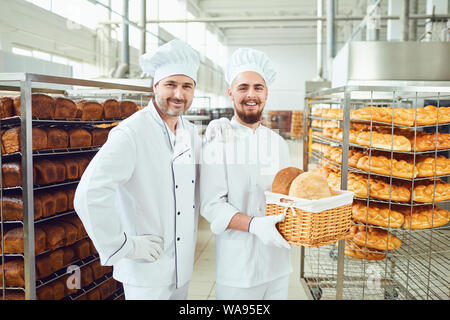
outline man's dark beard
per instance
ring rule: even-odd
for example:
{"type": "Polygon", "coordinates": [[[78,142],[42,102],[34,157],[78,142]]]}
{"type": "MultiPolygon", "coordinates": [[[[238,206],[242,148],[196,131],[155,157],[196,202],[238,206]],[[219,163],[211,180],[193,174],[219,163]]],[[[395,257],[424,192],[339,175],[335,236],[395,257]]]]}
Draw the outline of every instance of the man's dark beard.
{"type": "MultiPolygon", "coordinates": [[[[244,122],[248,124],[253,124],[259,121],[260,121],[261,115],[263,111],[264,108],[259,111],[260,112],[254,113],[253,112],[248,114],[245,111],[245,107],[242,108],[244,108],[242,111],[235,107],[235,110],[239,118],[244,122]]],[[[248,102],[247,101],[244,101],[240,103],[243,105],[248,102]]],[[[259,105],[262,103],[259,101],[255,102],[259,105]]]]}

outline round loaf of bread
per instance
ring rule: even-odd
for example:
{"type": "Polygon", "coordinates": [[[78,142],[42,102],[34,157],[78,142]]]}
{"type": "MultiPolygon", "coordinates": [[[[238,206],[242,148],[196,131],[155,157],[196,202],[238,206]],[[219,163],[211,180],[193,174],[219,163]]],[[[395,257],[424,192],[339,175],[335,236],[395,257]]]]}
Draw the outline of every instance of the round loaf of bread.
{"type": "Polygon", "coordinates": [[[276,175],[273,182],[272,187],[272,192],[287,195],[289,194],[290,187],[293,180],[298,176],[304,172],[302,170],[295,167],[288,167],[279,171],[276,175]]]}
{"type": "Polygon", "coordinates": [[[320,174],[316,172],[304,172],[295,178],[292,183],[289,192],[289,196],[300,198],[313,200],[320,199],[333,196],[327,182],[327,179],[320,174]]]}

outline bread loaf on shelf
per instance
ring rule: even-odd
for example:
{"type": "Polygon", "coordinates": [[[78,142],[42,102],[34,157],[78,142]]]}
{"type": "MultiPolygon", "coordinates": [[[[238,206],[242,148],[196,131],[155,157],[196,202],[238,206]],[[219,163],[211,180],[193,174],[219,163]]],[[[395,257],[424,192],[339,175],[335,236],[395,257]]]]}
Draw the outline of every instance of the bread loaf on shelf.
{"type": "Polygon", "coordinates": [[[411,207],[407,207],[401,208],[403,214],[405,219],[404,223],[402,227],[407,230],[426,229],[438,227],[445,225],[450,222],[450,212],[442,208],[435,206],[434,209],[432,205],[428,206],[423,206],[411,207]]]}
{"type": "Polygon", "coordinates": [[[69,137],[67,131],[59,128],[53,127],[47,127],[49,128],[45,128],[45,129],[47,133],[47,148],[50,149],[64,149],[68,148],[69,144],[69,137]]]}
{"type": "Polygon", "coordinates": [[[350,230],[350,233],[352,241],[357,245],[361,247],[365,247],[380,250],[393,250],[399,248],[401,245],[401,240],[388,232],[384,230],[377,228],[363,226],[359,226],[353,225],[350,230]]]}
{"type": "Polygon", "coordinates": [[[34,167],[36,170],[36,180],[37,184],[42,185],[54,183],[57,181],[60,176],[57,172],[57,169],[55,165],[52,161],[45,159],[34,160],[34,167]]]}
{"type": "Polygon", "coordinates": [[[49,256],[51,263],[52,272],[55,272],[63,268],[64,267],[63,258],[64,252],[63,248],[58,248],[58,249],[51,251],[47,253],[45,253],[49,256]]]}
{"type": "MultiPolygon", "coordinates": [[[[18,221],[23,220],[23,205],[22,196],[19,194],[12,194],[8,195],[3,195],[3,201],[2,205],[3,209],[3,219],[6,221],[18,221]]],[[[34,205],[34,220],[38,219],[42,217],[42,203],[40,197],[36,194],[33,199],[34,205]]]]}
{"type": "Polygon", "coordinates": [[[352,216],[355,221],[383,227],[398,228],[402,227],[405,219],[403,214],[397,210],[393,207],[389,208],[389,206],[380,204],[372,203],[367,207],[366,203],[359,201],[354,201],[352,208],[352,216]]]}
{"type": "MultiPolygon", "coordinates": [[[[21,151],[21,136],[20,127],[15,127],[5,131],[2,136],[2,144],[4,149],[4,153],[8,154],[21,151]]],[[[39,150],[47,148],[47,134],[45,130],[38,128],[32,128],[32,150],[39,150]]]]}
{"type": "Polygon", "coordinates": [[[63,221],[58,220],[57,224],[64,228],[65,236],[65,241],[64,245],[67,246],[74,244],[77,241],[78,231],[76,227],[70,223],[63,221]]]}
{"type": "Polygon", "coordinates": [[[62,162],[58,161],[52,161],[56,169],[56,178],[55,182],[62,182],[66,180],[66,168],[65,166],[62,162]]]}
{"type": "Polygon", "coordinates": [[[75,253],[75,257],[78,259],[83,259],[89,256],[90,254],[90,247],[89,243],[87,239],[83,239],[81,240],[80,240],[71,246],[73,249],[75,253]]]}
{"type": "Polygon", "coordinates": [[[52,269],[52,263],[49,255],[47,254],[43,254],[41,255],[40,255],[35,258],[36,270],[36,279],[42,279],[47,277],[52,274],[53,270],[52,269]]]}
{"type": "MultiPolygon", "coordinates": [[[[55,99],[48,95],[35,93],[36,94],[32,94],[32,117],[44,119],[53,119],[55,114],[55,99]]],[[[21,106],[20,95],[14,99],[14,112],[16,116],[21,116],[21,106]]]]}
{"type": "Polygon", "coordinates": [[[6,118],[11,117],[14,115],[13,106],[13,99],[9,97],[0,97],[0,118],[2,119],[6,118]]]}
{"type": "Polygon", "coordinates": [[[0,264],[0,286],[3,286],[3,276],[5,279],[5,286],[10,287],[24,287],[25,283],[24,276],[24,262],[23,258],[15,258],[8,261],[5,261],[3,265],[0,264]]]}
{"type": "Polygon", "coordinates": [[[416,202],[424,203],[439,202],[443,201],[450,200],[450,184],[439,180],[434,183],[432,181],[426,182],[421,182],[417,184],[414,188],[413,195],[413,200],[416,202]]]}
{"type": "MultiPolygon", "coordinates": [[[[349,239],[345,241],[345,247],[344,254],[350,257],[359,259],[372,260],[383,260],[386,256],[386,254],[382,251],[376,249],[372,249],[361,247],[357,245],[349,239]]],[[[337,243],[336,246],[337,248],[337,243]]]]}
{"type": "Polygon", "coordinates": [[[103,118],[103,106],[99,103],[95,101],[94,101],[81,100],[76,102],[77,112],[77,118],[79,118],[82,120],[99,120],[103,118]]]}
{"type": "Polygon", "coordinates": [[[56,280],[55,280],[46,285],[47,286],[48,286],[52,289],[53,293],[53,299],[56,300],[60,300],[64,298],[65,296],[64,291],[65,283],[58,279],[56,280]]]}
{"type": "Polygon", "coordinates": [[[54,118],[59,119],[64,119],[66,120],[75,119],[77,114],[77,108],[75,103],[71,100],[66,98],[59,97],[55,99],[55,114],[54,118]]]}
{"type": "Polygon", "coordinates": [[[55,212],[58,213],[64,212],[68,210],[68,199],[67,195],[64,191],[60,190],[56,190],[51,192],[55,200],[55,212]]]}
{"type": "Polygon", "coordinates": [[[64,158],[57,160],[54,162],[58,162],[64,165],[66,173],[66,179],[69,180],[78,179],[79,177],[79,169],[78,162],[72,158],[66,157],[68,158],[64,158]]]}
{"type": "Polygon", "coordinates": [[[420,177],[430,177],[450,174],[450,159],[444,156],[438,155],[437,157],[425,155],[426,156],[416,157],[416,165],[418,173],[417,176],[420,177]]]}
{"type": "Polygon", "coordinates": [[[79,148],[88,147],[92,146],[92,137],[89,131],[85,129],[79,128],[73,128],[68,131],[69,137],[69,142],[70,148],[79,148]]]}
{"type": "MultiPolygon", "coordinates": [[[[5,187],[12,187],[21,186],[22,184],[22,172],[21,163],[17,161],[12,161],[14,162],[8,162],[2,163],[2,186],[5,187]]],[[[36,182],[36,170],[37,169],[33,168],[33,181],[36,182]]]]}
{"type": "MultiPolygon", "coordinates": [[[[3,239],[4,247],[4,251],[1,250],[1,242],[0,245],[0,252],[11,254],[24,254],[24,230],[22,226],[10,229],[4,233],[3,239]]],[[[45,251],[46,247],[46,235],[44,231],[36,225],[34,232],[35,252],[36,256],[37,255],[45,251]]]]}
{"type": "MultiPolygon", "coordinates": [[[[64,250],[63,261],[64,265],[66,266],[72,263],[75,259],[75,253],[73,249],[69,246],[67,246],[62,249],[64,250]]],[[[70,235],[66,237],[66,242],[68,238],[70,242],[71,241],[71,236],[70,235]]],[[[70,223],[69,225],[71,225],[70,223]]],[[[67,230],[66,228],[65,230],[67,230]]]]}
{"type": "Polygon", "coordinates": [[[421,133],[416,134],[416,138],[414,135],[410,136],[410,142],[414,149],[414,141],[416,142],[415,145],[416,151],[430,151],[435,150],[450,149],[450,134],[446,133],[438,133],[437,138],[436,137],[436,133],[421,133]]]}
{"type": "Polygon", "coordinates": [[[357,168],[364,171],[381,174],[389,176],[392,174],[392,176],[404,178],[410,178],[417,177],[418,173],[417,167],[414,167],[413,164],[408,162],[404,160],[398,160],[394,158],[387,157],[382,155],[378,156],[371,155],[369,161],[369,155],[365,155],[360,158],[357,164],[357,168]]]}
{"type": "Polygon", "coordinates": [[[97,128],[91,130],[92,140],[92,146],[102,146],[107,140],[110,129],[97,128]]]}
{"type": "Polygon", "coordinates": [[[137,110],[137,104],[132,101],[126,101],[126,100],[120,102],[121,116],[122,118],[126,118],[130,116],[136,112],[137,110]]]}
{"type": "Polygon", "coordinates": [[[42,217],[45,218],[54,215],[56,212],[56,202],[54,197],[48,192],[42,191],[35,193],[40,197],[41,201],[42,209],[42,217]]]}
{"type": "Polygon", "coordinates": [[[119,102],[117,100],[113,99],[108,99],[103,102],[104,116],[105,119],[119,119],[122,117],[121,106],[119,102]]]}
{"type": "Polygon", "coordinates": [[[54,250],[59,247],[63,246],[65,242],[65,233],[64,228],[60,226],[55,223],[51,223],[47,222],[41,224],[41,228],[43,229],[46,234],[46,244],[47,250],[54,250]]]}

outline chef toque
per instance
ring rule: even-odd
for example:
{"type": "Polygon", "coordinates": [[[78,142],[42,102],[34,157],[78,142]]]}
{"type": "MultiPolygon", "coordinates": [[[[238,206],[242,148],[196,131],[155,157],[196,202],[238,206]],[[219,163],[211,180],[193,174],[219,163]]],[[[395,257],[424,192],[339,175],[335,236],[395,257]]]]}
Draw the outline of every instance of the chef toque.
{"type": "Polygon", "coordinates": [[[185,75],[193,79],[196,84],[197,80],[197,73],[199,66],[199,58],[197,53],[186,43],[180,40],[175,39],[157,48],[157,49],[140,56],[139,61],[141,67],[144,72],[150,75],[154,78],[154,84],[158,83],[160,80],[169,76],[180,74],[185,75]]]}
{"type": "Polygon", "coordinates": [[[250,71],[256,72],[260,74],[265,81],[267,86],[271,85],[275,79],[276,73],[274,68],[270,59],[264,52],[257,50],[249,48],[239,48],[230,57],[227,65],[225,77],[227,82],[230,86],[237,75],[243,72],[250,71]]]}

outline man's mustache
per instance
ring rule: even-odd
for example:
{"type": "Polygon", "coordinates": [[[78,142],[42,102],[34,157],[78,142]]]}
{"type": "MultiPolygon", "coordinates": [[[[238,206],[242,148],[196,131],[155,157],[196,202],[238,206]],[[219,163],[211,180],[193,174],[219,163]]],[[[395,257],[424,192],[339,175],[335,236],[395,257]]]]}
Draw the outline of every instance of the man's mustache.
{"type": "Polygon", "coordinates": [[[172,98],[168,98],[167,101],[169,102],[180,103],[184,103],[184,105],[187,101],[184,99],[178,99],[172,98]]]}

